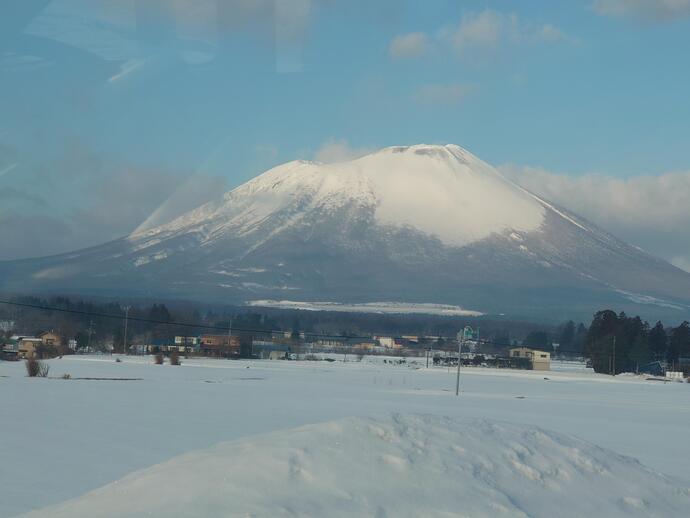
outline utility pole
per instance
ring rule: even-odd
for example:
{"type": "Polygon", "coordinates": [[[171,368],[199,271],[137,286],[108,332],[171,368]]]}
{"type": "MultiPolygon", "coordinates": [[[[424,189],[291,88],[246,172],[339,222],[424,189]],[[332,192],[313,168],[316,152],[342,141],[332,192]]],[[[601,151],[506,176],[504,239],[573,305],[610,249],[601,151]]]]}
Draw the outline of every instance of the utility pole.
{"type": "Polygon", "coordinates": [[[131,306],[126,306],[125,309],[124,331],[123,340],[123,354],[126,354],[127,348],[127,336],[128,318],[128,314],[131,306]]]}
{"type": "Polygon", "coordinates": [[[229,321],[228,330],[227,345],[227,349],[226,353],[229,357],[230,354],[231,348],[231,342],[232,322],[232,318],[230,317],[229,321]]]}
{"type": "Polygon", "coordinates": [[[91,348],[91,342],[93,331],[93,321],[91,318],[88,332],[88,338],[87,347],[87,351],[90,352],[91,348]]]}
{"type": "Polygon", "coordinates": [[[462,346],[464,339],[465,335],[465,331],[464,329],[457,333],[458,349],[458,362],[457,366],[456,385],[456,396],[460,395],[459,394],[460,375],[461,365],[461,358],[462,346]]]}
{"type": "Polygon", "coordinates": [[[612,361],[613,365],[612,364],[613,370],[613,376],[617,375],[616,374],[616,363],[615,359],[616,349],[616,337],[614,334],[613,339],[613,349],[612,353],[613,359],[612,361]]]}

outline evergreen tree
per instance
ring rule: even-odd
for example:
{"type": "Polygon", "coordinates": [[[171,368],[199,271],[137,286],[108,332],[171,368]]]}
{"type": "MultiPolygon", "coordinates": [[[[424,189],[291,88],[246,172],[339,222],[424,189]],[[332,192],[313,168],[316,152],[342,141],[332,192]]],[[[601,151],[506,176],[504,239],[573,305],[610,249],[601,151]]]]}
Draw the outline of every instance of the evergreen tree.
{"type": "Polygon", "coordinates": [[[494,334],[492,340],[494,343],[500,346],[505,345],[511,345],[510,332],[506,329],[498,329],[494,334]]]}
{"type": "Polygon", "coordinates": [[[565,351],[569,351],[573,350],[574,346],[575,336],[576,332],[575,323],[571,320],[562,325],[559,338],[560,350],[565,351]]]}
{"type": "Polygon", "coordinates": [[[301,354],[302,350],[302,343],[300,329],[300,322],[296,317],[293,321],[292,330],[290,337],[290,349],[293,353],[297,354],[301,354]]]}
{"type": "Polygon", "coordinates": [[[638,317],[629,317],[623,312],[617,315],[612,311],[606,310],[596,313],[589,329],[585,343],[585,354],[589,357],[596,372],[616,374],[620,372],[635,371],[640,365],[648,362],[651,356],[649,345],[649,325],[638,317]]]}
{"type": "Polygon", "coordinates": [[[640,363],[647,363],[649,356],[648,335],[649,329],[649,325],[638,316],[634,317],[628,317],[623,312],[619,317],[619,326],[617,337],[615,355],[615,372],[632,372],[636,371],[640,363]],[[633,358],[633,351],[637,355],[633,358]]]}
{"type": "Polygon", "coordinates": [[[582,353],[584,349],[585,341],[587,336],[588,330],[583,323],[579,323],[576,329],[575,335],[573,343],[573,351],[575,352],[582,353]]]}
{"type": "Polygon", "coordinates": [[[294,340],[299,340],[300,336],[300,323],[298,318],[295,318],[293,321],[291,335],[291,339],[294,340]]]}
{"type": "Polygon", "coordinates": [[[682,357],[690,357],[690,324],[688,321],[684,321],[681,325],[672,330],[670,336],[668,354],[668,360],[672,362],[678,362],[678,359],[682,357]]]}
{"type": "Polygon", "coordinates": [[[644,335],[638,334],[635,338],[629,353],[629,357],[635,372],[639,372],[639,367],[645,365],[651,360],[652,356],[648,341],[644,335]]]}
{"type": "Polygon", "coordinates": [[[668,346],[668,338],[666,332],[662,323],[659,320],[649,333],[649,347],[654,360],[662,360],[666,358],[668,346]]]}
{"type": "Polygon", "coordinates": [[[591,324],[585,340],[584,349],[585,355],[590,358],[595,372],[602,373],[611,373],[611,363],[613,355],[613,350],[614,338],[618,329],[618,317],[615,312],[608,310],[604,310],[596,313],[591,324]]]}
{"type": "Polygon", "coordinates": [[[524,346],[532,347],[543,350],[550,350],[551,346],[547,332],[541,331],[531,331],[527,336],[523,342],[524,346]]]}

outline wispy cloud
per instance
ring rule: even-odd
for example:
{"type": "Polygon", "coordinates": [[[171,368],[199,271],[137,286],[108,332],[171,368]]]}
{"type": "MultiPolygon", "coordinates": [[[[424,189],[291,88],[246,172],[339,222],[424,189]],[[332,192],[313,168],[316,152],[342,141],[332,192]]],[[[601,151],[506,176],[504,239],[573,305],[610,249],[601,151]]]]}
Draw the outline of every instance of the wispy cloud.
{"type": "Polygon", "coordinates": [[[633,17],[644,20],[653,21],[670,21],[682,18],[690,17],[690,0],[595,0],[593,4],[594,11],[601,15],[623,17],[633,17]]]}
{"type": "Polygon", "coordinates": [[[550,42],[571,42],[575,41],[573,38],[565,34],[562,30],[555,26],[550,24],[545,24],[534,33],[534,37],[537,41],[550,42]]]}
{"type": "Polygon", "coordinates": [[[555,173],[541,168],[504,166],[502,172],[526,188],[585,217],[621,238],[690,271],[690,206],[690,171],[668,173],[655,176],[642,176],[624,179],[595,174],[576,176],[555,173]]]}
{"type": "Polygon", "coordinates": [[[390,55],[395,59],[412,59],[422,57],[428,52],[430,45],[429,39],[427,35],[421,32],[415,32],[398,36],[393,39],[390,45],[389,50],[390,55]]]}
{"type": "Polygon", "coordinates": [[[0,177],[1,177],[7,174],[16,168],[20,164],[16,162],[3,167],[0,167],[0,177]]]}
{"type": "Polygon", "coordinates": [[[143,67],[149,60],[149,57],[144,59],[133,59],[126,62],[122,65],[119,72],[108,79],[108,82],[113,83],[120,81],[126,77],[130,74],[143,67]]]}
{"type": "Polygon", "coordinates": [[[371,152],[374,149],[366,147],[354,147],[345,139],[340,139],[330,138],[319,147],[314,154],[314,160],[326,163],[342,162],[358,158],[371,152]]]}
{"type": "Polygon", "coordinates": [[[407,59],[418,58],[428,53],[432,49],[451,49],[457,56],[465,57],[499,51],[504,48],[512,48],[516,46],[532,44],[552,44],[562,42],[573,42],[577,41],[558,27],[549,23],[539,24],[521,19],[517,14],[503,12],[491,9],[485,9],[481,11],[465,13],[458,22],[440,28],[433,33],[414,32],[396,36],[389,45],[389,55],[395,59],[407,59]]]}
{"type": "Polygon", "coordinates": [[[0,243],[10,244],[0,248],[0,260],[5,259],[61,253],[102,243],[128,234],[145,220],[163,222],[223,193],[225,180],[202,174],[190,177],[182,172],[140,167],[98,154],[81,142],[66,143],[62,155],[46,163],[12,160],[12,149],[0,146],[0,166],[4,170],[12,168],[3,175],[0,191],[0,243]],[[16,163],[21,165],[21,174],[6,174],[17,169],[16,163]]]}
{"type": "Polygon", "coordinates": [[[280,73],[289,73],[301,71],[303,65],[302,58],[305,34],[310,20],[311,10],[311,0],[289,0],[285,1],[276,1],[274,17],[276,62],[276,70],[280,73]]]}
{"type": "Polygon", "coordinates": [[[460,103],[469,95],[475,92],[477,89],[476,85],[465,83],[453,83],[449,84],[429,84],[421,86],[414,95],[415,100],[425,104],[448,105],[452,105],[460,103]]]}
{"type": "Polygon", "coordinates": [[[480,12],[465,14],[455,28],[447,29],[442,33],[451,43],[454,49],[461,55],[475,51],[494,51],[503,47],[533,43],[551,43],[570,40],[562,30],[551,24],[534,24],[523,20],[513,13],[508,14],[490,9],[486,9],[480,12]]]}

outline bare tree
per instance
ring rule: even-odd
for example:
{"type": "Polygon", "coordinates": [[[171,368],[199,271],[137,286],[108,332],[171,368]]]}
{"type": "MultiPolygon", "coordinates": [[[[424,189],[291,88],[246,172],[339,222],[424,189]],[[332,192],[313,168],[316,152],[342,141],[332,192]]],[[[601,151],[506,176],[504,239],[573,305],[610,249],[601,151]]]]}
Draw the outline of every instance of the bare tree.
{"type": "Polygon", "coordinates": [[[50,366],[41,361],[34,357],[26,359],[25,365],[27,372],[28,377],[47,377],[50,369],[50,366]]]}

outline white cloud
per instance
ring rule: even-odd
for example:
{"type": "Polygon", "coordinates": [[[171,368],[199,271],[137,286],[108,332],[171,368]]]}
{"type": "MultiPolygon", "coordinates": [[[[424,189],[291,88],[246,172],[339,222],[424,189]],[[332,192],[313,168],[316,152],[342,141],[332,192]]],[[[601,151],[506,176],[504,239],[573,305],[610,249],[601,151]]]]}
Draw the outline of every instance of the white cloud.
{"type": "Polygon", "coordinates": [[[421,86],[417,91],[414,96],[417,101],[428,104],[452,105],[460,103],[470,94],[476,90],[476,86],[471,84],[459,83],[454,83],[450,84],[430,84],[421,86]]]}
{"type": "Polygon", "coordinates": [[[594,0],[593,7],[598,14],[610,16],[630,16],[646,20],[661,21],[667,21],[690,16],[690,0],[594,0]]]}
{"type": "Polygon", "coordinates": [[[396,59],[411,59],[418,58],[426,54],[429,49],[429,44],[428,37],[423,32],[416,32],[412,33],[401,35],[394,38],[390,45],[389,50],[391,56],[396,59]]]}
{"type": "Polygon", "coordinates": [[[569,39],[563,31],[551,24],[537,25],[522,21],[516,14],[506,14],[490,9],[476,13],[468,13],[464,15],[455,29],[442,31],[442,35],[449,40],[454,48],[460,55],[474,51],[486,51],[495,50],[503,46],[530,43],[565,41],[569,39]]]}
{"type": "Polygon", "coordinates": [[[586,218],[622,239],[668,260],[677,266],[690,271],[690,171],[668,173],[656,176],[642,176],[625,179],[593,174],[574,176],[554,173],[540,168],[504,166],[502,172],[524,187],[586,218]]]}
{"type": "Polygon", "coordinates": [[[677,267],[686,271],[690,273],[690,257],[686,256],[675,256],[670,259],[670,262],[677,267]]]}
{"type": "Polygon", "coordinates": [[[393,59],[405,59],[418,58],[427,54],[431,48],[449,48],[461,56],[471,56],[478,53],[484,55],[489,52],[495,52],[502,48],[530,44],[541,44],[577,41],[552,24],[537,24],[522,20],[515,14],[502,12],[490,9],[477,12],[469,12],[463,15],[456,25],[442,27],[431,36],[422,32],[414,32],[397,36],[390,42],[389,53],[393,59]]]}
{"type": "Polygon", "coordinates": [[[314,153],[314,160],[326,163],[342,162],[358,158],[371,152],[374,149],[365,147],[352,147],[346,139],[337,139],[331,138],[322,144],[320,148],[314,153]]]}
{"type": "Polygon", "coordinates": [[[560,29],[550,24],[545,24],[539,29],[535,32],[535,38],[542,41],[546,42],[550,42],[571,41],[571,39],[560,29]]]}
{"type": "Polygon", "coordinates": [[[517,15],[507,15],[487,9],[479,13],[470,13],[464,16],[456,30],[449,35],[457,51],[462,52],[469,48],[496,48],[502,40],[517,41],[520,35],[518,27],[517,15]]]}
{"type": "MultiPolygon", "coordinates": [[[[145,220],[151,225],[169,220],[185,211],[223,194],[226,180],[203,173],[191,176],[176,170],[136,167],[106,155],[101,155],[80,141],[65,140],[61,155],[42,165],[23,160],[18,167],[0,177],[0,242],[7,245],[0,248],[0,260],[61,253],[99,244],[128,234],[145,220]]],[[[11,159],[23,159],[24,155],[16,155],[14,149],[0,144],[0,165],[11,159]]]]}
{"type": "Polygon", "coordinates": [[[274,24],[275,32],[276,68],[279,73],[299,72],[302,68],[302,54],[304,43],[304,37],[309,23],[311,10],[311,0],[276,0],[275,5],[274,24]]]}

